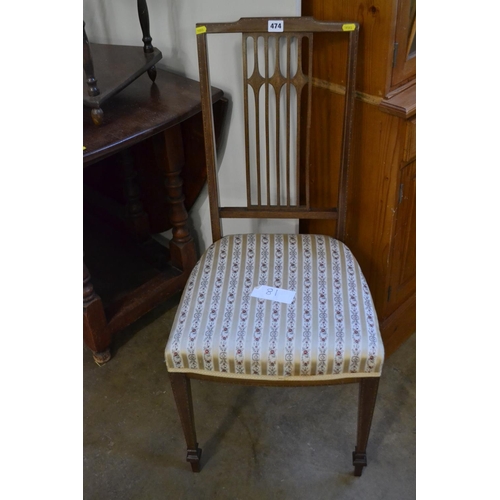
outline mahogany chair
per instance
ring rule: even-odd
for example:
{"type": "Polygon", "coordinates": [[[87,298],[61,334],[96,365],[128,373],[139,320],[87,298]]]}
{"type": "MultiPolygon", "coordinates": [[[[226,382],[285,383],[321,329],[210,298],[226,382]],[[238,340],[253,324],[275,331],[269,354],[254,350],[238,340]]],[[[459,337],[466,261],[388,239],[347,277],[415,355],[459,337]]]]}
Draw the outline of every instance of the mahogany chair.
{"type": "Polygon", "coordinates": [[[354,474],[359,477],[367,463],[366,450],[384,357],[384,351],[376,314],[368,286],[356,260],[342,240],[345,232],[347,184],[355,87],[355,73],[359,25],[355,23],[320,22],[308,17],[275,19],[243,18],[233,23],[196,24],[213,243],[197,263],[185,287],[166,348],[166,364],[187,445],[187,459],[195,473],[200,470],[201,450],[197,444],[189,379],[285,387],[351,383],[359,383],[357,442],[353,455],[354,474]],[[336,208],[321,210],[310,207],[309,174],[313,36],[315,32],[344,34],[348,42],[338,204],[336,208]],[[242,33],[245,131],[245,149],[241,158],[246,165],[247,198],[245,207],[220,207],[207,49],[207,35],[213,33],[242,33]],[[326,218],[336,220],[336,239],[326,235],[286,234],[234,234],[222,237],[221,218],[326,218]],[[257,286],[274,297],[277,289],[294,290],[295,295],[291,303],[251,296],[257,286]],[[252,112],[256,113],[255,121],[249,120],[252,112]],[[258,62],[264,56],[264,66],[258,62]]]}

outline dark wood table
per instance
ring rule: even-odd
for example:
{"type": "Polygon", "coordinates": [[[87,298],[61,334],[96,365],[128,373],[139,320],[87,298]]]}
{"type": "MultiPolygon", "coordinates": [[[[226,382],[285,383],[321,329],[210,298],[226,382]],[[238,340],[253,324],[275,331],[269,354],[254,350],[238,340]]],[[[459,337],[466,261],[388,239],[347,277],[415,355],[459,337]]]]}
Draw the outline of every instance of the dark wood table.
{"type": "MultiPolygon", "coordinates": [[[[167,71],[158,70],[155,84],[144,74],[120,93],[103,104],[104,122],[99,126],[94,125],[86,109],[83,113],[84,219],[93,221],[90,226],[99,228],[92,238],[88,238],[84,225],[83,303],[83,320],[84,342],[91,350],[97,363],[106,363],[111,357],[110,349],[113,335],[183,288],[197,258],[194,242],[188,227],[188,211],[206,181],[199,89],[199,83],[167,71]],[[100,292],[88,270],[95,272],[88,262],[98,262],[105,249],[111,249],[111,260],[100,268],[106,271],[115,268],[116,281],[129,274],[134,257],[148,261],[152,268],[144,282],[134,282],[134,288],[116,293],[100,292]],[[172,237],[165,247],[150,235],[172,228],[172,237]],[[131,259],[123,259],[116,254],[124,250],[130,250],[131,259]],[[124,270],[116,270],[119,260],[129,263],[124,270]],[[112,171],[121,171],[112,183],[108,174],[112,171]]],[[[221,90],[213,88],[214,111],[218,132],[222,130],[227,104],[221,90]]],[[[101,283],[107,284],[114,279],[110,273],[101,283]]]]}

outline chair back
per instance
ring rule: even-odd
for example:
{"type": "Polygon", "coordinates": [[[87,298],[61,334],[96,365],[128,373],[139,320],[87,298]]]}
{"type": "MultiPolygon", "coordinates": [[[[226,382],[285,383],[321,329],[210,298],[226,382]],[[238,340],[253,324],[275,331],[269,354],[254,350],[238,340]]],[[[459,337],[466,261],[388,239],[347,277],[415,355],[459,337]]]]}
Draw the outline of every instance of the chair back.
{"type": "Polygon", "coordinates": [[[355,89],[355,75],[359,25],[355,23],[317,21],[310,17],[287,17],[279,19],[259,18],[244,18],[232,23],[197,23],[197,38],[210,212],[213,241],[222,238],[221,218],[255,218],[336,219],[336,238],[344,239],[347,196],[347,186],[355,89]],[[310,135],[313,76],[313,35],[319,32],[343,33],[348,39],[345,96],[337,206],[326,209],[311,208],[310,191],[310,135]],[[243,86],[245,131],[246,207],[221,206],[217,178],[217,163],[207,43],[207,34],[242,33],[243,86]]]}

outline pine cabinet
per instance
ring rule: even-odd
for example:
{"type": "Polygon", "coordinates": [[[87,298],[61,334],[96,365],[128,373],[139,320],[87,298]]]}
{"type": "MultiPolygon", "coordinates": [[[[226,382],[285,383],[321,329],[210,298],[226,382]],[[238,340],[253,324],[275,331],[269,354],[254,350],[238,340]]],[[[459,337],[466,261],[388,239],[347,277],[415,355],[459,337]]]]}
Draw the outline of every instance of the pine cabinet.
{"type": "MultiPolygon", "coordinates": [[[[391,355],[416,329],[416,53],[415,0],[345,0],[337,2],[326,0],[302,0],[302,15],[314,17],[319,20],[356,21],[361,24],[357,71],[357,95],[354,119],[351,170],[348,187],[348,208],[346,242],[360,263],[373,295],[387,355],[391,355]]],[[[342,117],[342,95],[345,90],[345,76],[338,71],[347,54],[345,47],[320,35],[314,38],[315,63],[313,67],[313,116],[311,134],[313,140],[310,160],[312,201],[318,207],[335,205],[338,180],[336,172],[340,154],[336,130],[340,130],[342,117]]],[[[335,221],[301,221],[301,231],[333,234],[335,221]]]]}

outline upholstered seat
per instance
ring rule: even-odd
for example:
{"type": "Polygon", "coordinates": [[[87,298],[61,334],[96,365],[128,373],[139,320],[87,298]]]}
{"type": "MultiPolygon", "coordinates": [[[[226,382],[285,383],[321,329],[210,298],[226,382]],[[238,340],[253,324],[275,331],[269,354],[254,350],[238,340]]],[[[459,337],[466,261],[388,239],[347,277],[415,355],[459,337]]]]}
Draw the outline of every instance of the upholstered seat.
{"type": "Polygon", "coordinates": [[[223,377],[299,380],[314,377],[332,379],[365,376],[380,376],[384,353],[375,311],[368,287],[360,268],[347,246],[331,237],[315,235],[279,235],[252,234],[226,236],[209,247],[192,272],[179,305],[166,349],[168,372],[201,373],[223,377]],[[252,290],[260,284],[297,291],[292,304],[251,297],[252,290]]]}

